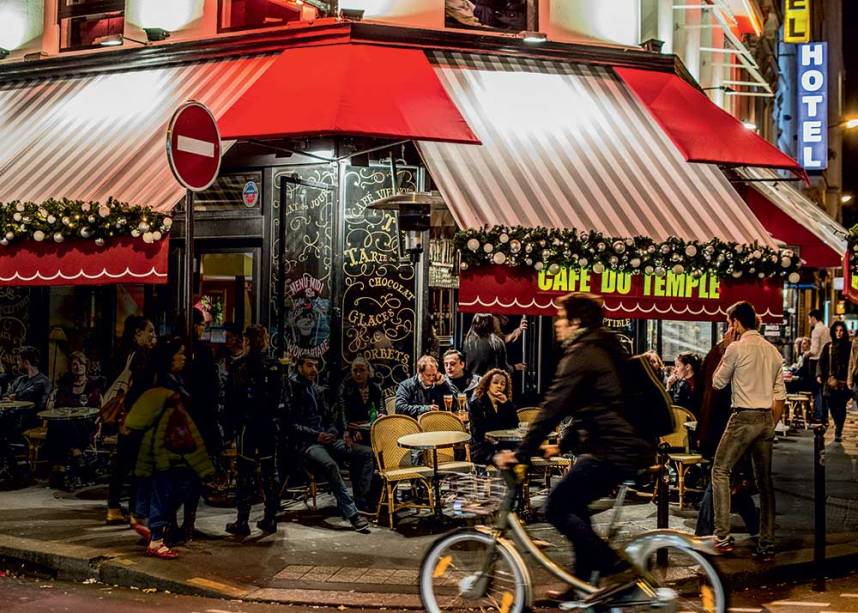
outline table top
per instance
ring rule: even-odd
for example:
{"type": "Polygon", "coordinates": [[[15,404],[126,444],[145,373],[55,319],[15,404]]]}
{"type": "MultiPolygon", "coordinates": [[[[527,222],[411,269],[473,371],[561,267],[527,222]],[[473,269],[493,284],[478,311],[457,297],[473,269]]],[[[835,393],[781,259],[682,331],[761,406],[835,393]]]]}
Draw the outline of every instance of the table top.
{"type": "Polygon", "coordinates": [[[30,401],[4,400],[0,402],[0,410],[22,409],[26,408],[30,408],[34,406],[34,403],[30,401]]]}
{"type": "Polygon", "coordinates": [[[800,394],[787,394],[787,400],[792,401],[801,401],[810,400],[810,395],[800,394]]]}
{"type": "MultiPolygon", "coordinates": [[[[499,442],[519,442],[524,439],[524,435],[517,429],[503,429],[499,430],[489,431],[484,434],[486,438],[499,442]]],[[[558,432],[555,431],[548,434],[546,438],[551,439],[558,437],[558,432]]]]}
{"type": "Polygon", "coordinates": [[[42,411],[37,414],[40,418],[50,420],[61,420],[84,419],[96,416],[99,412],[99,408],[89,407],[56,407],[53,409],[42,411]]]}
{"type": "Polygon", "coordinates": [[[448,448],[469,441],[471,437],[467,433],[456,431],[439,431],[437,432],[424,432],[405,435],[399,438],[397,442],[399,446],[405,448],[422,450],[448,448]]]}

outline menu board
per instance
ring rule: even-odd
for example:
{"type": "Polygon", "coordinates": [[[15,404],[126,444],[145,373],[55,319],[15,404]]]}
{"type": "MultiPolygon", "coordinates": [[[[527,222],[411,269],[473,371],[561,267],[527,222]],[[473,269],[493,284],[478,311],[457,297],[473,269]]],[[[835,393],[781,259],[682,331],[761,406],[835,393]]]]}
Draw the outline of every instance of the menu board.
{"type": "MultiPolygon", "coordinates": [[[[285,351],[293,360],[305,353],[319,358],[321,369],[326,365],[330,343],[332,244],[332,215],[335,190],[325,186],[336,186],[336,168],[329,165],[282,169],[275,173],[275,185],[279,186],[281,177],[288,176],[302,183],[287,183],[285,260],[281,264],[285,275],[285,299],[282,305],[273,300],[271,306],[272,338],[275,343],[280,339],[275,329],[280,307],[285,309],[285,351]]],[[[275,187],[273,213],[271,287],[276,289],[281,267],[279,245],[280,191],[275,187]]]]}
{"type": "MultiPolygon", "coordinates": [[[[393,194],[390,171],[387,167],[352,167],[345,170],[345,224],[343,261],[342,342],[343,365],[347,366],[357,356],[364,356],[373,365],[376,381],[386,393],[391,393],[398,383],[414,374],[415,313],[416,304],[414,268],[408,263],[400,263],[399,238],[394,214],[366,208],[370,203],[393,194]]],[[[416,168],[397,168],[397,186],[400,192],[417,191],[416,168]]]]}
{"type": "Polygon", "coordinates": [[[0,366],[5,373],[9,368],[15,364],[16,351],[26,342],[29,327],[30,313],[30,292],[28,288],[7,286],[0,288],[0,366]]]}

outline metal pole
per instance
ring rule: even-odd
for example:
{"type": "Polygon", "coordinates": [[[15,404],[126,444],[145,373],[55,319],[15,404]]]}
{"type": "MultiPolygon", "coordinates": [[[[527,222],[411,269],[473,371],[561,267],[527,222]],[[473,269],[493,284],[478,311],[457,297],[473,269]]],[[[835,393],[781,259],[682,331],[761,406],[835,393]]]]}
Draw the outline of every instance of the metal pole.
{"type": "Polygon", "coordinates": [[[184,268],[185,284],[184,332],[190,339],[193,334],[194,282],[194,192],[190,190],[186,190],[185,215],[185,233],[184,268]]]}
{"type": "Polygon", "coordinates": [[[278,349],[281,358],[286,356],[285,335],[285,276],[286,240],[286,204],[288,193],[286,177],[284,175],[280,177],[278,219],[278,263],[276,283],[277,317],[277,327],[278,349]]]}
{"type": "MultiPolygon", "coordinates": [[[[661,443],[658,448],[658,462],[660,467],[656,486],[657,504],[657,529],[667,529],[669,526],[669,473],[667,467],[670,446],[666,443],[661,443]]],[[[657,550],[657,563],[662,566],[666,566],[668,562],[668,552],[665,548],[657,550]]]]}
{"type": "Polygon", "coordinates": [[[814,560],[815,580],[813,588],[816,591],[825,591],[826,587],[825,578],[826,535],[826,494],[824,437],[827,427],[820,424],[814,427],[814,560]]]}

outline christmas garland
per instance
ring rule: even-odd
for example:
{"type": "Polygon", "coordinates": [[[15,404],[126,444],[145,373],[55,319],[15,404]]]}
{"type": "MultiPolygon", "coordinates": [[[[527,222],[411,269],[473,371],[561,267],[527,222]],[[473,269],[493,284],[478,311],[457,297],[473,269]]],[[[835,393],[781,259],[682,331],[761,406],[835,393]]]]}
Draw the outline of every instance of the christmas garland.
{"type": "Polygon", "coordinates": [[[101,202],[60,199],[49,199],[41,203],[14,201],[0,204],[0,245],[5,246],[16,241],[32,240],[37,242],[50,241],[61,243],[67,240],[91,239],[99,246],[104,245],[106,240],[123,236],[139,237],[146,243],[153,243],[163,238],[170,230],[173,221],[169,216],[141,206],[134,206],[109,198],[106,202],[101,202]]]}
{"type": "Polygon", "coordinates": [[[596,274],[609,270],[627,273],[665,275],[668,271],[678,274],[688,273],[696,277],[708,273],[723,277],[785,277],[791,284],[799,281],[800,258],[792,251],[774,249],[756,244],[745,245],[713,239],[705,242],[683,240],[674,236],[660,242],[641,236],[626,238],[608,237],[596,231],[580,232],[574,229],[557,229],[496,226],[490,228],[465,230],[457,233],[454,242],[461,254],[460,268],[464,270],[471,266],[493,264],[515,267],[526,266],[555,273],[562,267],[590,268],[596,274]]]}

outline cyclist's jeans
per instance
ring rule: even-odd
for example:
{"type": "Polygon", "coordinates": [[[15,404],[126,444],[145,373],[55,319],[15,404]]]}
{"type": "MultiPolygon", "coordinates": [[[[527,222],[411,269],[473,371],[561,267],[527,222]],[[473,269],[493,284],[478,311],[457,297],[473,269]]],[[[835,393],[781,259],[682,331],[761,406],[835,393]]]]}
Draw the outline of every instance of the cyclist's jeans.
{"type": "Polygon", "coordinates": [[[760,532],[760,547],[772,547],[774,538],[775,502],[771,472],[774,431],[773,416],[771,410],[747,411],[733,412],[721,439],[714,460],[712,471],[712,480],[714,504],[715,534],[719,539],[726,539],[730,534],[731,504],[730,475],[734,466],[746,451],[750,449],[753,461],[755,478],[759,492],[761,521],[760,532]]]}
{"type": "Polygon", "coordinates": [[[578,457],[567,475],[551,492],[546,503],[545,511],[548,521],[571,541],[575,556],[575,574],[581,579],[589,581],[593,572],[598,570],[603,576],[623,569],[624,565],[615,551],[592,530],[588,506],[593,501],[611,494],[616,485],[633,475],[633,471],[598,459],[589,455],[583,455],[578,457]]]}

